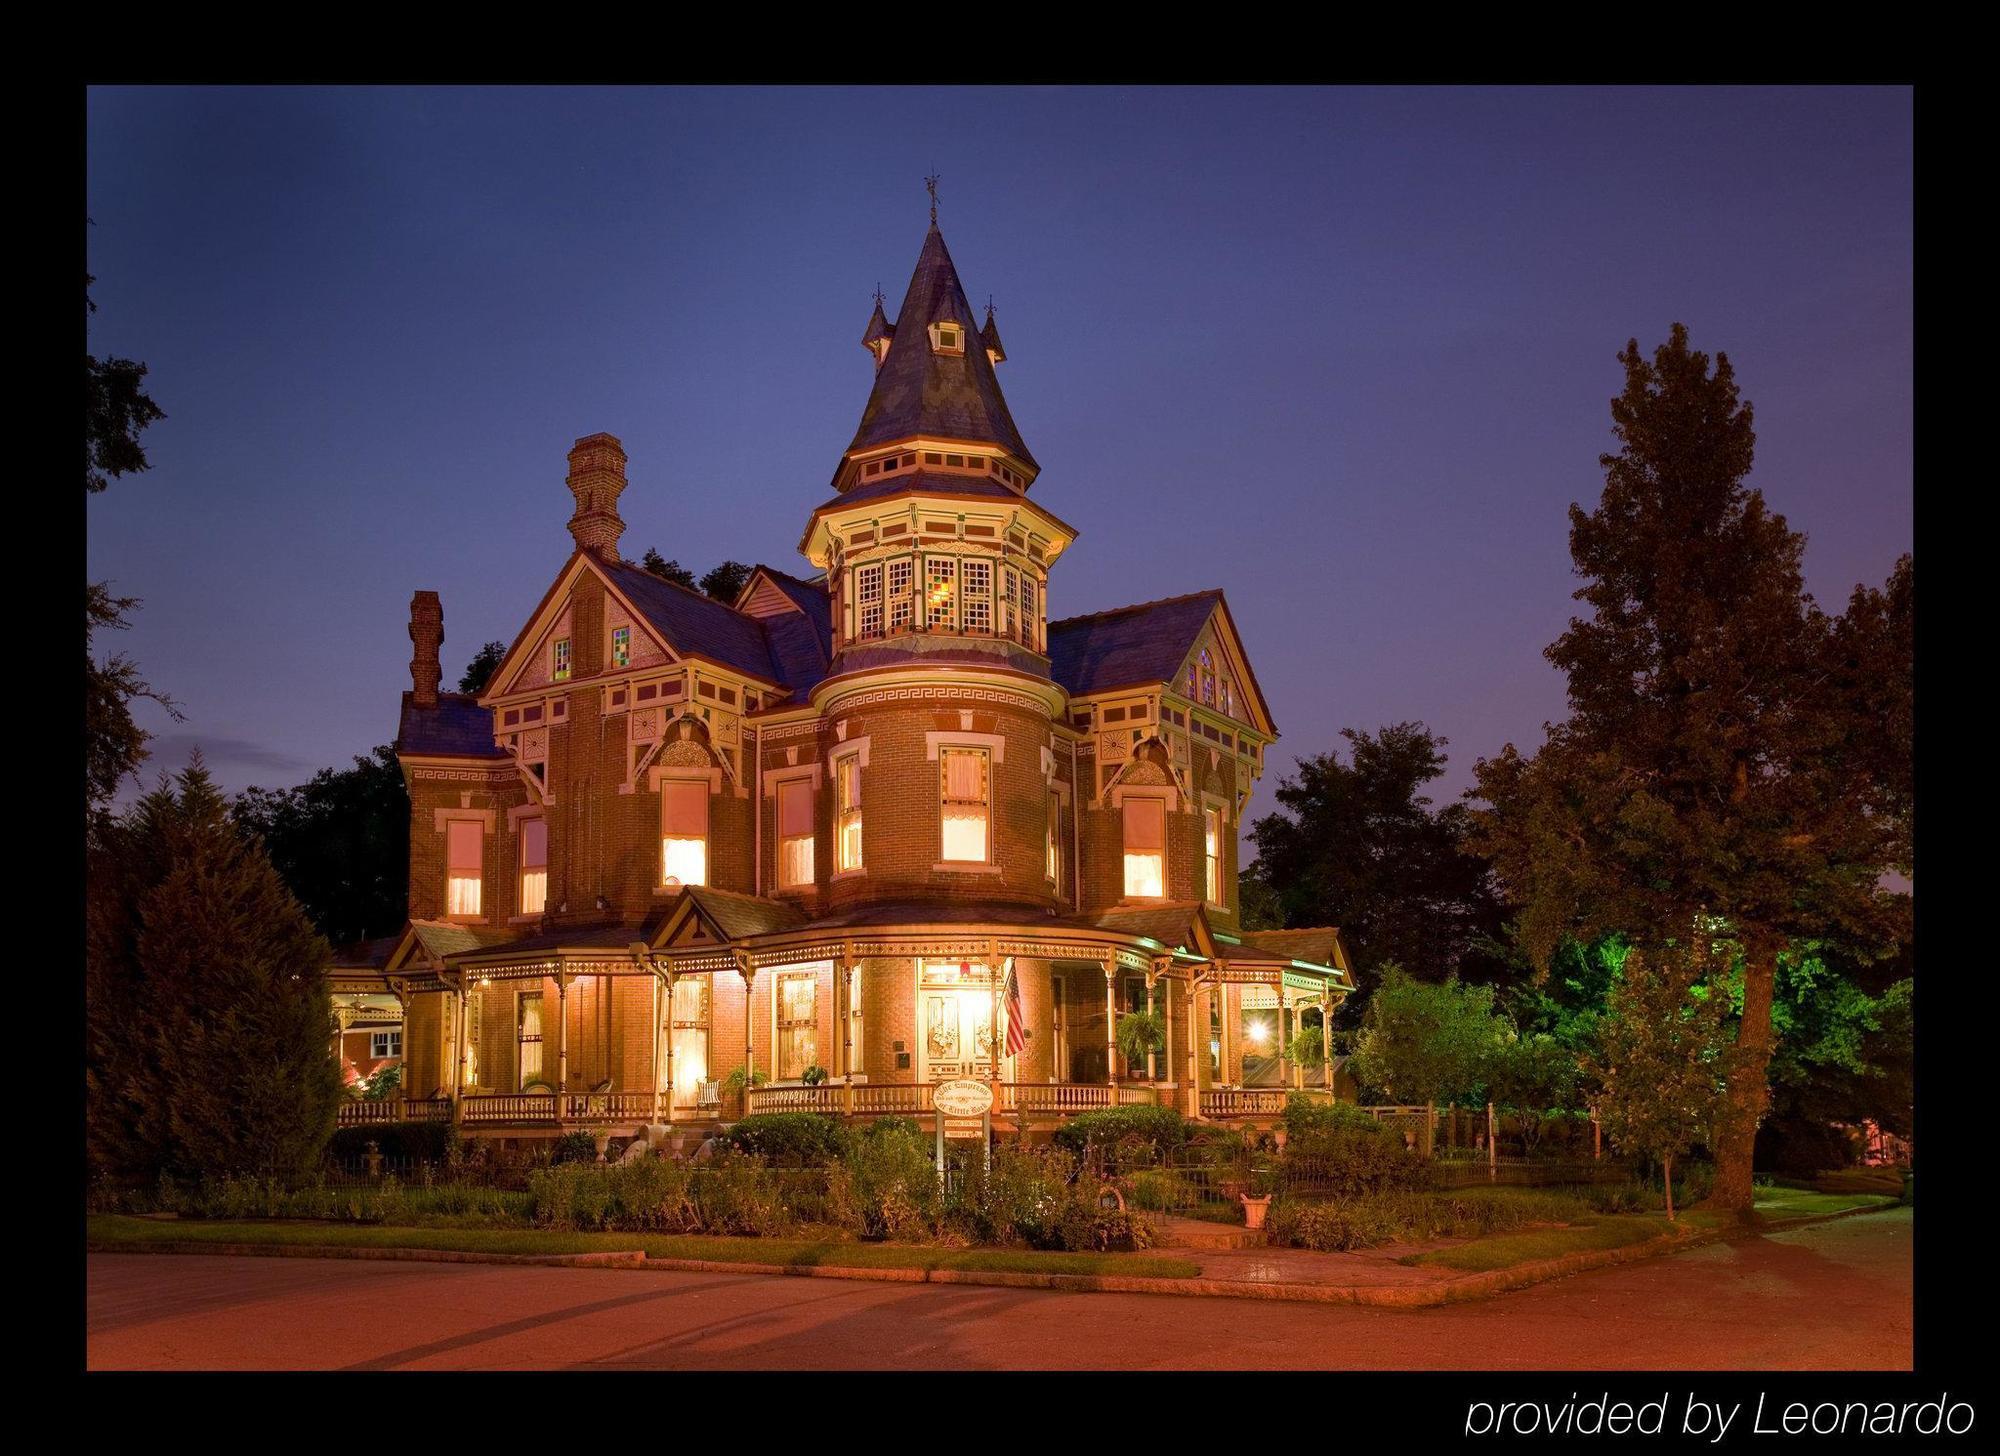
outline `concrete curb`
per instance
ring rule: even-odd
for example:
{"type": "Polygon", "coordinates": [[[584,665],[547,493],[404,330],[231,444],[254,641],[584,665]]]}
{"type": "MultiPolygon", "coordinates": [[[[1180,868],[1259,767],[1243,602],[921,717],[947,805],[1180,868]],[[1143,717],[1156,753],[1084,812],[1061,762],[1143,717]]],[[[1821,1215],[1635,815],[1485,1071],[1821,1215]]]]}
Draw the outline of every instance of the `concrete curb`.
{"type": "Polygon", "coordinates": [[[494,1264],[637,1268],[668,1271],[1019,1288],[1076,1293],[1113,1292],[1338,1304],[1397,1309],[1416,1309],[1474,1300],[1593,1270],[1732,1239],[1885,1211],[1895,1204],[1684,1234],[1673,1234],[1621,1248],[1586,1251],[1499,1270],[1468,1274],[1421,1284],[1344,1286],[1308,1283],[940,1269],[804,1265],[649,1257],[641,1250],[544,1255],[519,1255],[411,1248],[230,1243],[189,1240],[129,1242],[90,1239],[89,1252],[138,1252],[494,1264]]]}

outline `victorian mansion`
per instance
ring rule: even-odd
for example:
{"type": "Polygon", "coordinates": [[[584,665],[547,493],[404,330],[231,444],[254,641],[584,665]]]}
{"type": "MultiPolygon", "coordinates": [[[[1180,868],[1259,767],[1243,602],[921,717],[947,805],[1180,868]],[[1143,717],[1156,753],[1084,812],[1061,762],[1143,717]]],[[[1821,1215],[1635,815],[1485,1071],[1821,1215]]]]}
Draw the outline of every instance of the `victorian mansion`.
{"type": "Polygon", "coordinates": [[[995,375],[1006,356],[990,313],[978,326],[934,220],[894,320],[878,304],[862,339],[873,359],[873,388],[823,501],[806,513],[798,573],[760,565],[728,603],[652,575],[619,555],[628,458],[614,435],[588,434],[568,454],[572,549],[479,695],[440,692],[443,610],[433,591],[411,602],[413,657],[396,746],[412,802],[407,928],[336,960],[336,1003],[401,1006],[402,1098],[347,1106],[344,1121],[447,1117],[486,1135],[520,1138],[574,1125],[628,1136],[644,1124],[709,1124],[768,1109],[862,1115],[928,1113],[931,1085],[965,1076],[992,1082],[1001,1125],[1036,1128],[1083,1109],[1154,1100],[1204,1118],[1269,1117],[1291,1088],[1334,1090],[1336,1066],[1307,1036],[1351,985],[1336,930],[1241,931],[1236,917],[1239,821],[1276,730],[1221,590],[1051,621],[1074,531],[1035,493],[1041,469],[1015,425],[995,375]],[[1121,1052],[1116,1023],[1145,1012],[1153,1050],[1121,1052]]]}

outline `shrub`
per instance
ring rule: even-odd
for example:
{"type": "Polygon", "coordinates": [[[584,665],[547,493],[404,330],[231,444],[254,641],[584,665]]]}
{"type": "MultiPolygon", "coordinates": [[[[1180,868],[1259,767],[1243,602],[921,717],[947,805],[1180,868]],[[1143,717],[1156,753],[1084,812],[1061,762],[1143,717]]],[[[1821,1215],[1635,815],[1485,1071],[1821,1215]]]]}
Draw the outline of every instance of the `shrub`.
{"type": "Polygon", "coordinates": [[[851,1140],[840,1121],[829,1115],[806,1112],[755,1114],[739,1120],[725,1136],[726,1143],[739,1151],[764,1158],[771,1163],[807,1167],[822,1167],[841,1161],[851,1140]]]}
{"type": "Polygon", "coordinates": [[[594,1164],[598,1157],[596,1141],[589,1133],[579,1130],[573,1130],[561,1134],[553,1140],[550,1151],[550,1161],[556,1165],[585,1162],[594,1164]]]}
{"type": "Polygon", "coordinates": [[[1089,1252],[1140,1251],[1152,1246],[1155,1234],[1151,1223],[1139,1213],[1123,1210],[1104,1210],[1083,1199],[1073,1199],[1066,1208],[1060,1226],[1060,1246],[1063,1250],[1089,1252]]]}
{"type": "Polygon", "coordinates": [[[994,1150],[989,1168],[977,1157],[969,1161],[959,1194],[949,1212],[976,1240],[992,1243],[1026,1242],[1037,1247],[1057,1247],[1063,1213],[1072,1197],[1077,1164],[1074,1155],[1059,1147],[1003,1144],[994,1150]]]}
{"type": "Polygon", "coordinates": [[[1340,1252],[1394,1242],[1411,1242],[1450,1237],[1474,1237],[1538,1224],[1567,1223],[1592,1211],[1590,1205],[1575,1194],[1514,1189],[1479,1189],[1449,1194],[1388,1193],[1327,1201],[1284,1199],[1274,1203],[1266,1222],[1272,1242],[1323,1251],[1340,1252]]]}
{"type": "Polygon", "coordinates": [[[1188,1138],[1188,1125],[1184,1117],[1173,1108],[1142,1104],[1096,1110],[1078,1114],[1056,1129],[1052,1138],[1060,1146],[1080,1156],[1090,1145],[1105,1147],[1128,1143],[1142,1144],[1157,1153],[1164,1154],[1185,1146],[1188,1138]]]}
{"type": "Polygon", "coordinates": [[[1287,1099],[1280,1121],[1287,1134],[1288,1141],[1334,1131],[1374,1128],[1382,1125],[1376,1119],[1352,1104],[1319,1100],[1294,1092],[1287,1099]]]}
{"type": "Polygon", "coordinates": [[[1407,1147],[1396,1129],[1364,1117],[1360,1122],[1332,1118],[1304,1133],[1290,1138],[1279,1163],[1278,1185],[1286,1190],[1305,1191],[1338,1199],[1421,1189],[1430,1183],[1431,1165],[1407,1147]]]}
{"type": "Polygon", "coordinates": [[[857,1140],[845,1161],[852,1181],[852,1198],[860,1216],[861,1232],[868,1236],[895,1239],[922,1238],[935,1230],[941,1210],[941,1193],[930,1144],[917,1132],[891,1128],[857,1140]]]}
{"type": "Polygon", "coordinates": [[[455,1129],[447,1122],[411,1122],[340,1128],[333,1133],[328,1145],[328,1155],[338,1161],[354,1160],[367,1152],[367,1144],[372,1142],[386,1158],[416,1162],[443,1163],[449,1160],[457,1143],[455,1129]]]}

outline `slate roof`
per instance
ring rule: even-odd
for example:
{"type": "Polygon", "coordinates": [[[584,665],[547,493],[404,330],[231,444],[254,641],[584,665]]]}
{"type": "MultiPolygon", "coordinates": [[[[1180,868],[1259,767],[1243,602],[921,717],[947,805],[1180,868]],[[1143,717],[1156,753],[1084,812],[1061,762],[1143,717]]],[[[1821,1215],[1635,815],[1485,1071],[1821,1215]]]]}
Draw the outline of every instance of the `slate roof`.
{"type": "Polygon", "coordinates": [[[645,941],[648,937],[647,927],[639,924],[611,924],[582,927],[571,927],[464,947],[453,955],[460,960],[472,958],[472,952],[487,952],[510,959],[525,955],[571,949],[625,951],[632,943],[645,941]]]}
{"type": "Polygon", "coordinates": [[[1052,677],[1072,694],[1079,696],[1122,687],[1173,681],[1182,663],[1222,596],[1217,589],[1049,623],[1046,634],[1052,677]]]}
{"type": "Polygon", "coordinates": [[[1195,926],[1203,914],[1200,903],[1190,901],[1153,904],[1109,909],[1095,916],[1095,924],[1101,928],[1151,939],[1169,948],[1188,946],[1195,926]]]}
{"type": "Polygon", "coordinates": [[[877,371],[850,453],[917,435],[995,444],[1039,470],[1014,424],[986,351],[973,340],[979,331],[941,234],[933,222],[928,232],[908,289],[895,320],[886,359],[877,371]],[[929,325],[946,320],[958,323],[969,337],[963,354],[938,354],[930,348],[929,325]]]}
{"type": "Polygon", "coordinates": [[[511,929],[416,919],[411,919],[409,928],[428,955],[435,959],[509,943],[518,938],[511,929]]]}
{"type": "Polygon", "coordinates": [[[831,603],[823,582],[799,578],[762,564],[758,568],[800,611],[800,615],[782,613],[761,619],[771,655],[783,682],[801,696],[825,676],[833,651],[831,603]]]}
{"type": "Polygon", "coordinates": [[[676,653],[702,656],[767,682],[784,682],[771,650],[762,622],[700,592],[660,578],[630,563],[600,563],[601,569],[676,653]]]}
{"type": "Polygon", "coordinates": [[[706,886],[689,886],[683,891],[729,940],[734,940],[800,928],[808,923],[805,914],[794,905],[769,898],[726,891],[706,886]]]}
{"type": "Polygon", "coordinates": [[[335,971],[361,969],[382,970],[403,937],[399,934],[350,944],[334,948],[331,966],[335,971]]]}
{"type": "Polygon", "coordinates": [[[952,496],[982,498],[1019,498],[1022,493],[998,481],[979,476],[920,471],[912,473],[893,475],[856,485],[820,506],[818,511],[825,511],[865,501],[916,492],[952,496]]]}
{"type": "Polygon", "coordinates": [[[1335,926],[1284,930],[1243,931],[1240,938],[1254,946],[1277,955],[1325,966],[1338,966],[1337,952],[1338,930],[1335,926]]]}
{"type": "Polygon", "coordinates": [[[412,691],[402,693],[399,727],[395,746],[398,753],[431,756],[501,759],[507,756],[494,744],[491,710],[481,707],[472,694],[440,693],[436,708],[424,708],[414,704],[412,691]]]}

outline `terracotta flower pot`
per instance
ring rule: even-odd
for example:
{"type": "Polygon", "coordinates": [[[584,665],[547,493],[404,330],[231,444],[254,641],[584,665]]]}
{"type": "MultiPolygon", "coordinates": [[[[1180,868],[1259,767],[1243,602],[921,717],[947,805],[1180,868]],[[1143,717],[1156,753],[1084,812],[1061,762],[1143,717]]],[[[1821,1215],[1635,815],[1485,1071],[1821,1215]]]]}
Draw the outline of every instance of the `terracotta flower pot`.
{"type": "Polygon", "coordinates": [[[1254,1230],[1263,1228],[1271,1199],[1271,1195],[1257,1196],[1242,1194],[1238,1196],[1244,1207],[1246,1228],[1254,1230]]]}

